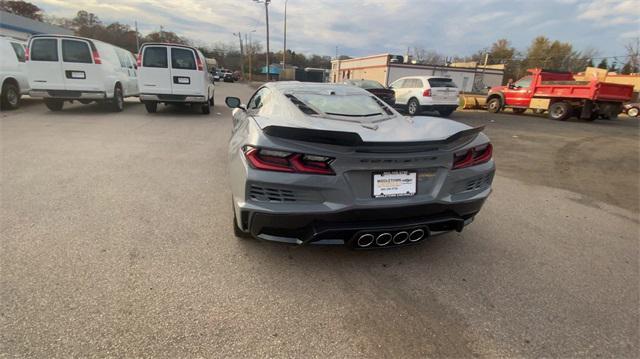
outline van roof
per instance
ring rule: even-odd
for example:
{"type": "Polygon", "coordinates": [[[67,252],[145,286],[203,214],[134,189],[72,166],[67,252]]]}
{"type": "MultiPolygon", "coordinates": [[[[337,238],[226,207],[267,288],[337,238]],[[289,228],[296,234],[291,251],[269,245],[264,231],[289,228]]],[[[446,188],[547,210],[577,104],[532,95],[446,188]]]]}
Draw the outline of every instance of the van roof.
{"type": "Polygon", "coordinates": [[[125,51],[129,52],[129,50],[120,47],[115,45],[98,40],[89,38],[71,35],[49,34],[38,34],[30,36],[29,41],[29,43],[32,39],[44,37],[46,38],[50,37],[63,38],[75,39],[84,40],[89,42],[93,44],[98,43],[103,44],[124,50],[125,51]]]}
{"type": "Polygon", "coordinates": [[[198,49],[192,46],[182,44],[172,43],[149,42],[148,42],[141,44],[140,48],[150,45],[155,46],[167,46],[182,47],[187,48],[198,51],[198,49]]]}

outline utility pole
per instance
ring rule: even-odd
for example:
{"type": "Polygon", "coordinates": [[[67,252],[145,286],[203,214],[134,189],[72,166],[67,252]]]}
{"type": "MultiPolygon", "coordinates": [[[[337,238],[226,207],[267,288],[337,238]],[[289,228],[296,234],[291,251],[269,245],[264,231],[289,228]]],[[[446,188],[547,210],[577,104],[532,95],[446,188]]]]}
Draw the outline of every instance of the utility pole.
{"type": "Polygon", "coordinates": [[[163,40],[163,27],[164,26],[160,25],[160,33],[159,31],[160,42],[164,41],[163,40]]]}
{"type": "Polygon", "coordinates": [[[286,44],[287,32],[287,4],[288,0],[285,0],[284,15],[284,46],[282,66],[284,71],[286,67],[286,56],[287,48],[286,44]]]}
{"type": "Polygon", "coordinates": [[[137,20],[135,22],[135,26],[136,44],[136,54],[139,53],[139,36],[137,20]]]}
{"type": "Polygon", "coordinates": [[[267,80],[270,80],[270,67],[269,54],[270,50],[269,41],[269,26],[268,5],[270,4],[271,0],[253,0],[257,3],[264,3],[265,7],[266,27],[266,62],[267,80]]]}
{"type": "Polygon", "coordinates": [[[234,36],[237,35],[239,40],[241,57],[241,72],[244,79],[244,56],[245,58],[244,52],[242,38],[242,36],[240,32],[239,31],[236,35],[234,32],[234,36]]]}

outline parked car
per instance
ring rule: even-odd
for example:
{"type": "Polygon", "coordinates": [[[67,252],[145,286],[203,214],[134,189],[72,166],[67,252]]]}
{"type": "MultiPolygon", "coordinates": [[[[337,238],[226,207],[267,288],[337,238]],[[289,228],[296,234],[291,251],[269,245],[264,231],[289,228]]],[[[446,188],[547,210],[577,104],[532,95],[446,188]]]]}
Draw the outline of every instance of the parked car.
{"type": "Polygon", "coordinates": [[[80,37],[57,35],[34,35],[29,39],[27,57],[27,67],[29,75],[29,81],[31,89],[29,93],[31,97],[44,98],[45,105],[52,111],[62,110],[65,101],[72,101],[77,100],[83,104],[87,104],[93,101],[106,104],[112,111],[122,111],[124,107],[124,97],[138,96],[137,70],[134,57],[129,51],[100,41],[80,37]]]}
{"type": "Polygon", "coordinates": [[[628,103],[623,106],[624,111],[628,116],[633,117],[638,117],[640,112],[640,103],[628,103]]]}
{"type": "Polygon", "coordinates": [[[145,43],[141,47],[137,61],[140,74],[139,76],[140,98],[149,113],[156,113],[158,103],[173,104],[185,103],[200,106],[203,114],[209,114],[211,108],[214,104],[214,95],[215,87],[212,76],[209,72],[204,61],[204,55],[194,47],[182,45],[162,43],[145,43]]]}
{"type": "Polygon", "coordinates": [[[397,80],[391,84],[389,88],[395,91],[396,107],[405,111],[412,116],[422,113],[424,111],[437,111],[442,117],[448,117],[459,106],[459,91],[456,85],[450,78],[446,78],[433,76],[417,76],[413,77],[404,77],[397,80]]]}
{"type": "Polygon", "coordinates": [[[376,81],[370,80],[347,80],[343,82],[348,85],[351,85],[362,88],[375,95],[384,101],[391,106],[395,106],[395,92],[392,90],[384,87],[383,85],[376,81]]]}
{"type": "Polygon", "coordinates": [[[5,110],[10,110],[18,108],[21,96],[28,93],[29,87],[26,65],[25,42],[8,37],[0,36],[0,52],[3,54],[0,58],[0,109],[5,110]]]}
{"type": "Polygon", "coordinates": [[[214,82],[216,81],[220,81],[221,77],[220,76],[221,73],[218,70],[214,69],[211,72],[211,73],[213,77],[214,82]]]}
{"type": "Polygon", "coordinates": [[[228,150],[235,233],[237,237],[253,237],[264,240],[296,244],[346,244],[355,248],[386,247],[417,243],[435,233],[454,230],[460,231],[473,221],[490,193],[495,167],[492,157],[492,146],[481,128],[473,128],[461,123],[435,117],[407,118],[364,89],[346,85],[291,82],[272,82],[264,85],[255,92],[245,107],[237,97],[226,97],[226,104],[233,109],[233,128],[228,150]]]}
{"type": "Polygon", "coordinates": [[[233,83],[235,80],[233,74],[230,70],[224,70],[223,74],[223,78],[224,82],[229,82],[233,83]]]}

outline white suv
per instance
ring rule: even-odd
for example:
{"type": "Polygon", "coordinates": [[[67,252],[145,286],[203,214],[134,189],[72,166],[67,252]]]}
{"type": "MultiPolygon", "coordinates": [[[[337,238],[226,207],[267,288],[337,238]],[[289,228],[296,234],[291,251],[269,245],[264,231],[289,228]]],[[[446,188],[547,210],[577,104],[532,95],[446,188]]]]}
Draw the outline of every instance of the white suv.
{"type": "Polygon", "coordinates": [[[203,114],[209,114],[211,108],[214,104],[214,94],[215,88],[212,75],[208,71],[206,62],[202,53],[194,47],[174,44],[160,43],[145,43],[140,49],[137,62],[140,74],[139,78],[140,98],[149,113],[156,113],[158,103],[186,103],[200,106],[203,114]]]}
{"type": "Polygon", "coordinates": [[[437,111],[441,116],[446,117],[456,110],[459,104],[458,100],[459,90],[453,81],[449,78],[433,76],[416,76],[401,78],[392,83],[390,87],[395,93],[396,107],[405,110],[409,115],[413,116],[418,114],[423,111],[437,111]]]}
{"type": "Polygon", "coordinates": [[[3,55],[0,58],[0,82],[1,86],[0,95],[0,108],[4,110],[14,109],[18,107],[21,95],[29,93],[29,86],[25,61],[25,43],[21,41],[6,37],[0,37],[0,51],[3,55]]]}

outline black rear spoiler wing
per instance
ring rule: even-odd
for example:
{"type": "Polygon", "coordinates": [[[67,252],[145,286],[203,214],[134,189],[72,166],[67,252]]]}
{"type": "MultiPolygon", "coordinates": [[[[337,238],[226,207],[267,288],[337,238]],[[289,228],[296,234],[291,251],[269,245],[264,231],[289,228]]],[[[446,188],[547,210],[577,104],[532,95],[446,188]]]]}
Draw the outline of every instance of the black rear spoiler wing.
{"type": "Polygon", "coordinates": [[[305,142],[325,144],[331,145],[355,147],[358,152],[417,152],[435,149],[439,147],[456,148],[472,141],[478,134],[484,130],[484,126],[476,127],[460,131],[443,140],[404,142],[364,142],[358,133],[352,132],[310,129],[279,126],[267,126],[262,130],[266,135],[274,137],[305,142]]]}

